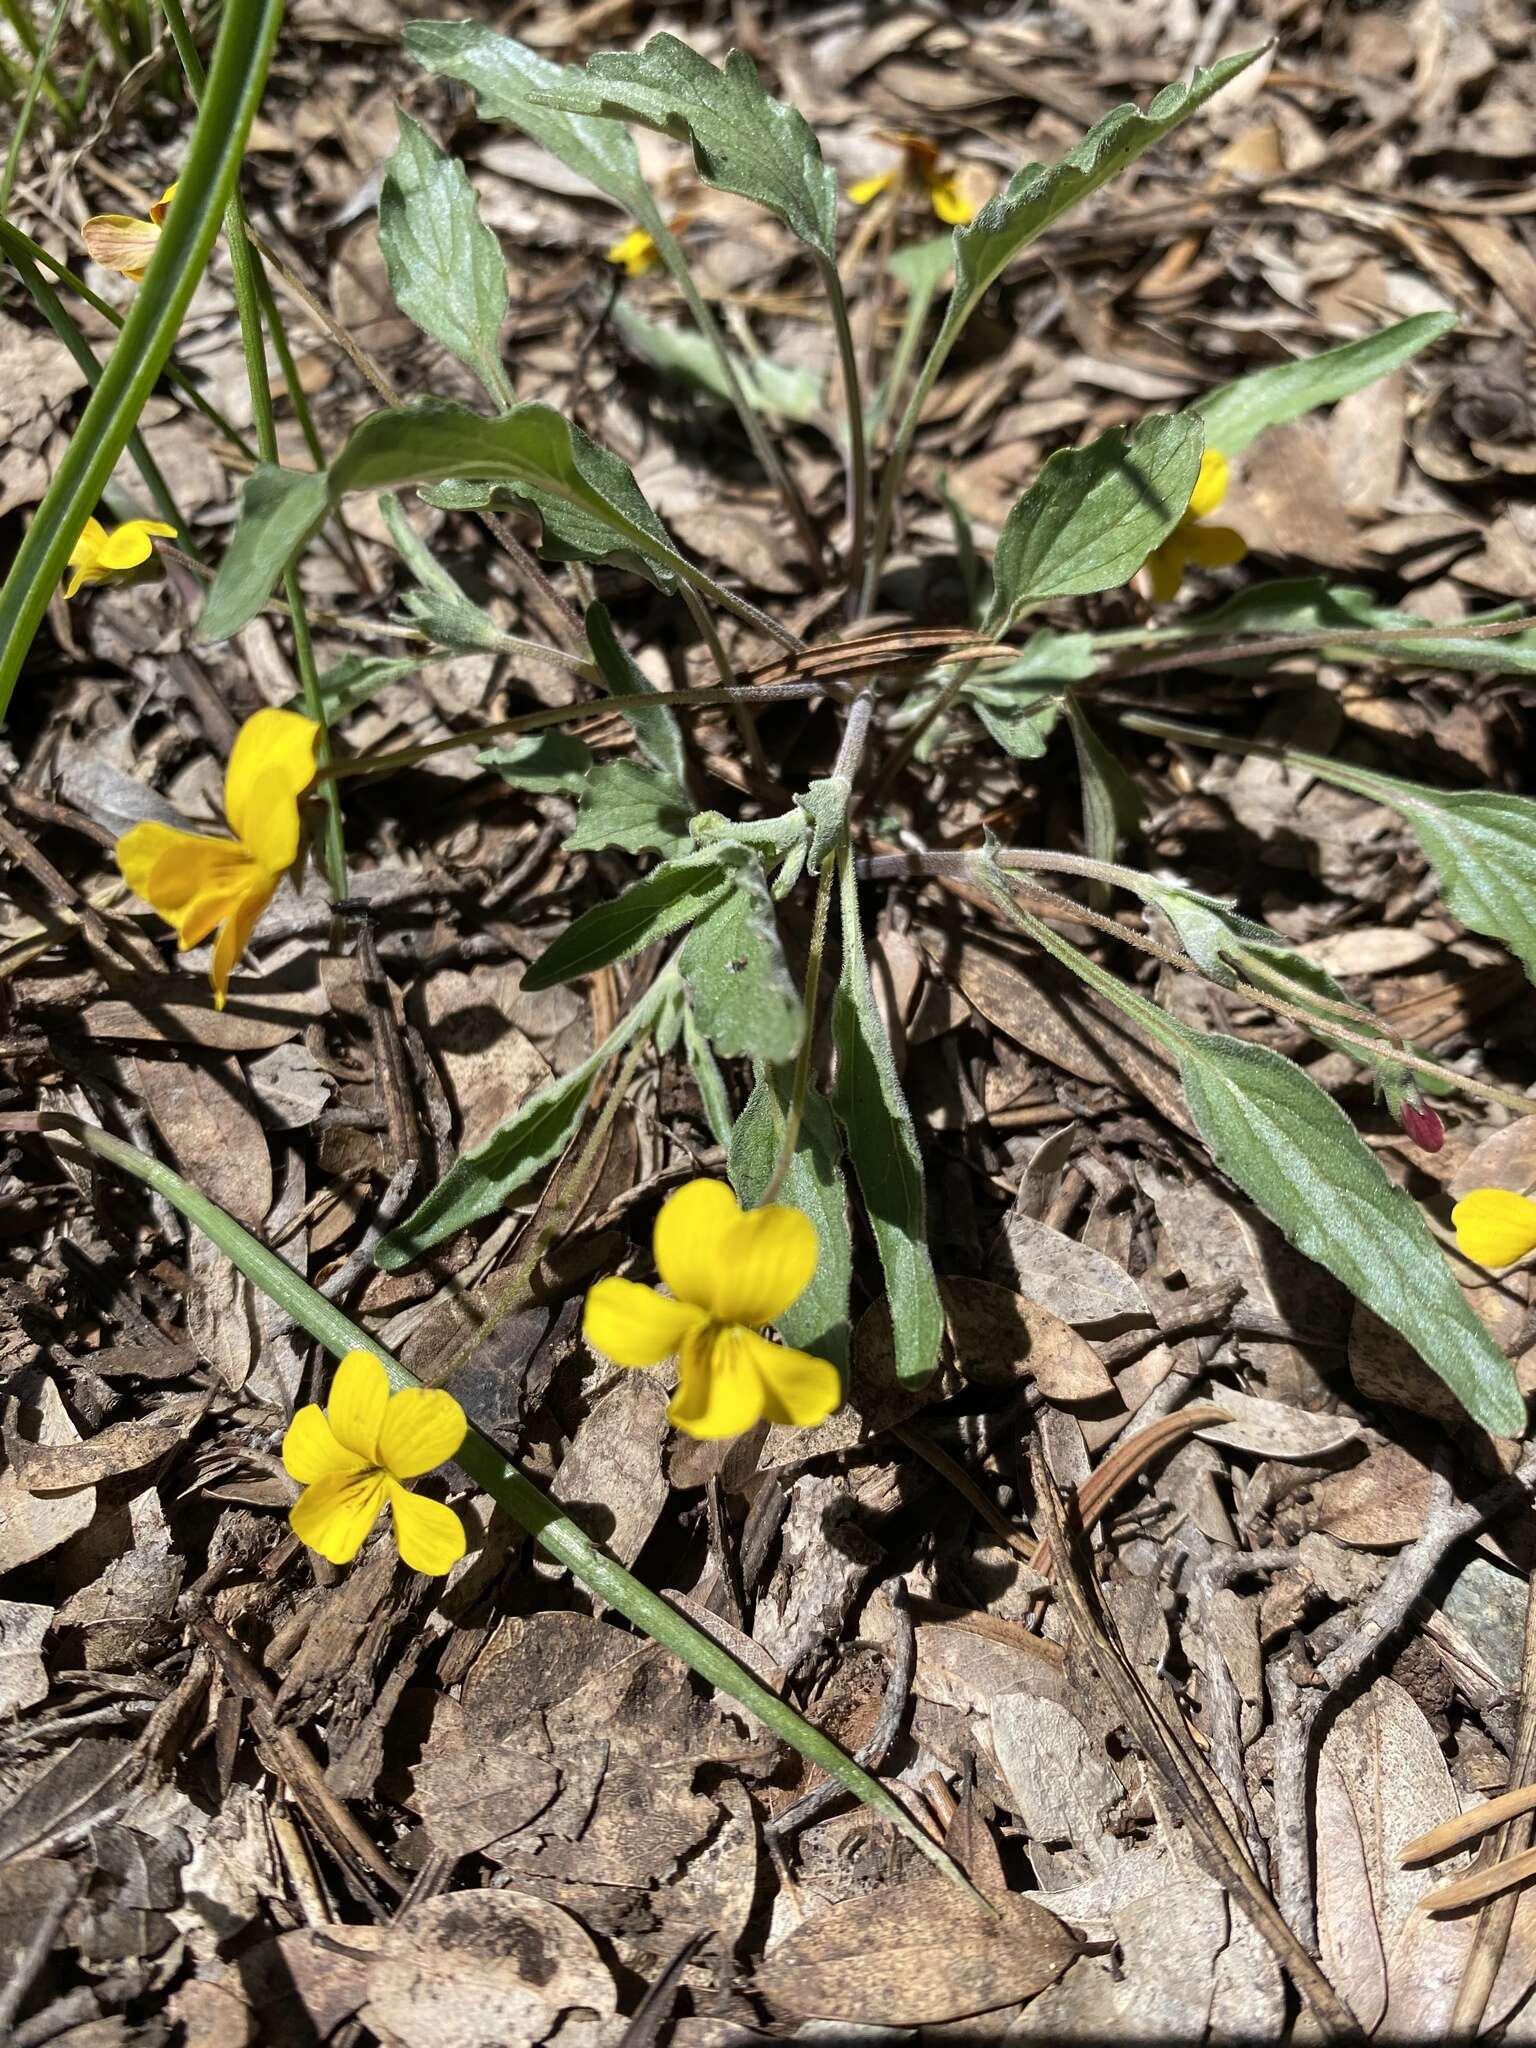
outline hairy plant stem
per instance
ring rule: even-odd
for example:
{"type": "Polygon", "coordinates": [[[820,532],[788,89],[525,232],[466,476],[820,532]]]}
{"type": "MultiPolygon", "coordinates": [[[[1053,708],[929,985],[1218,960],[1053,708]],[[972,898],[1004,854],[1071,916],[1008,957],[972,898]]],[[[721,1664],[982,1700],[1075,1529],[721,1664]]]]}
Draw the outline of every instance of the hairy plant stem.
{"type": "MultiPolygon", "coordinates": [[[[257,252],[247,238],[245,218],[237,182],[226,213],[226,233],[258,448],[262,461],[277,467],[279,455],[265,349],[257,252]]],[[[284,576],[284,598],[290,609],[295,661],[307,714],[317,724],[316,758],[325,818],[322,842],[323,863],[333,901],[344,901],[348,892],[343,820],[338,788],[325,773],[332,764],[332,746],[324,695],[321,689],[297,569],[289,569],[284,576]]],[[[200,103],[207,80],[180,0],[160,0],[194,103],[200,103]]]]}
{"type": "Polygon", "coordinates": [[[819,254],[816,260],[832,315],[841,368],[847,419],[846,474],[849,538],[846,568],[851,602],[856,602],[861,587],[867,539],[869,478],[861,379],[845,296],[836,263],[819,254]]]}
{"type": "Polygon", "coordinates": [[[657,251],[683,297],[699,329],[718,361],[732,404],[761,466],[777,488],[813,570],[821,568],[824,547],[801,495],[743,387],[735,365],[715,318],[693,279],[686,254],[660,214],[645,224],[657,251]]]}

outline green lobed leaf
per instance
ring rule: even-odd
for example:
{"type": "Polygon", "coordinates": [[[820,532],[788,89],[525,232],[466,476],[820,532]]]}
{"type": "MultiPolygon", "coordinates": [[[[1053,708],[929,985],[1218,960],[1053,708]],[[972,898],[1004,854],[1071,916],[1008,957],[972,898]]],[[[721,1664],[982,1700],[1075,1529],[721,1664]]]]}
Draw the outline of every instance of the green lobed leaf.
{"type": "MultiPolygon", "coordinates": [[[[584,623],[590,650],[604,686],[617,697],[655,693],[651,680],[617,640],[606,605],[595,601],[586,611],[584,623]]],[[[669,706],[631,708],[622,714],[633,729],[641,751],[653,766],[670,776],[680,789],[688,786],[687,748],[680,724],[669,706]]]]}
{"type": "Polygon", "coordinates": [[[597,52],[584,67],[569,67],[557,85],[538,95],[540,103],[573,114],[631,121],[690,143],[698,176],[708,185],[752,200],[772,211],[797,237],[829,261],[836,260],[837,180],[802,114],[768,94],[749,55],[733,49],[719,68],[674,36],[662,32],[640,50],[597,52]]]}
{"type": "Polygon", "coordinates": [[[461,162],[445,154],[410,116],[397,107],[400,141],[385,168],[379,203],[379,244],[397,305],[404,314],[475,373],[498,406],[512,403],[512,391],[501,361],[500,338],[509,303],[506,263],[497,237],[480,218],[476,196],[461,162]]]}
{"type": "Polygon", "coordinates": [[[690,845],[689,822],[693,805],[671,775],[639,761],[619,760],[594,767],[586,780],[576,826],[565,842],[568,851],[593,851],[612,847],[631,853],[654,851],[669,855],[690,845]]]}
{"type": "Polygon", "coordinates": [[[524,973],[522,987],[531,993],[585,975],[632,954],[701,916],[725,896],[732,884],[720,849],[706,848],[663,863],[613,901],[599,904],[578,918],[524,973]]]}
{"type": "MultiPolygon", "coordinates": [[[[319,675],[319,683],[329,723],[335,724],[352,711],[371,700],[382,688],[417,673],[435,657],[425,653],[402,657],[348,654],[342,657],[319,675]]],[[[290,708],[303,710],[302,699],[296,696],[290,708]]]]}
{"type": "Polygon", "coordinates": [[[1459,325],[1453,312],[1430,312],[1409,317],[1371,335],[1300,360],[1273,365],[1230,382],[1196,401],[1192,409],[1204,419],[1206,445],[1232,458],[1243,451],[1261,432],[1333,403],[1394,370],[1459,325]]]}
{"type": "Polygon", "coordinates": [[[925,1184],[920,1147],[871,983],[860,920],[854,864],[846,849],[840,860],[840,904],[843,960],[833,1004],[833,1034],[837,1058],[832,1101],[877,1243],[889,1301],[898,1379],[904,1384],[925,1385],[936,1368],[946,1323],[927,1244],[925,1184]]]}
{"type": "Polygon", "coordinates": [[[794,1057],[806,1027],[802,999],[785,961],[773,903],[756,860],[748,857],[732,868],[732,885],[725,898],[697,920],[680,949],[679,968],[692,996],[692,1011],[699,1030],[722,1058],[743,1056],[776,1064],[794,1057]]]}
{"type": "Polygon", "coordinates": [[[543,520],[545,551],[559,556],[563,548],[585,559],[617,561],[667,584],[687,566],[641,493],[628,466],[551,408],[538,403],[519,404],[494,420],[454,402],[427,400],[373,414],[355,430],[329,470],[315,475],[259,468],[243,489],[240,521],[206,600],[198,631],[204,639],[225,639],[247,624],[328,512],[354,491],[387,491],[454,478],[498,484],[532,506],[543,520]]]}
{"type": "Polygon", "coordinates": [[[573,735],[552,731],[524,735],[508,745],[489,747],[477,753],[478,764],[495,770],[505,782],[516,788],[536,793],[582,795],[594,770],[590,748],[573,735]]]}
{"type": "Polygon", "coordinates": [[[942,363],[977,303],[1011,261],[1074,206],[1104,186],[1205,104],[1215,93],[1263,53],[1255,48],[1196,72],[1191,82],[1171,84],[1156,95],[1144,113],[1130,102],[1114,108],[1056,165],[1027,164],[964,226],[956,228],[953,239],[956,279],[934,354],[942,363]]]}
{"type": "Polygon", "coordinates": [[[1008,513],[993,557],[994,595],[984,631],[996,635],[1006,632],[1024,610],[1048,598],[1102,591],[1125,583],[1184,515],[1199,472],[1203,444],[1201,424],[1189,414],[1148,417],[1128,436],[1123,428],[1113,428],[1085,448],[1056,451],[1008,513]]]}
{"type": "Polygon", "coordinates": [[[479,23],[426,21],[407,24],[402,31],[404,44],[428,71],[466,83],[474,90],[481,119],[513,125],[649,228],[661,215],[641,172],[634,144],[626,130],[614,122],[558,111],[541,95],[560,88],[569,74],[528,47],[479,23]]]}
{"type": "MultiPolygon", "coordinates": [[[[834,1363],[847,1384],[850,1332],[852,1248],[846,1191],[841,1168],[842,1148],[831,1107],[812,1085],[807,1091],[802,1118],[789,1168],[777,1199],[804,1212],[818,1231],[818,1266],[808,1287],[775,1324],[788,1344],[834,1363]]],[[[734,1126],[729,1147],[728,1176],[743,1208],[757,1205],[769,1185],[784,1132],[790,1085],[787,1069],[760,1071],[755,1087],[734,1126]]]]}
{"type": "Polygon", "coordinates": [[[1496,1434],[1519,1435],[1525,1426],[1525,1403],[1510,1365],[1466,1301],[1413,1200],[1390,1179],[1341,1108],[1298,1067],[1271,1049],[1190,1028],[1123,984],[1042,921],[1018,909],[995,867],[978,867],[991,890],[1037,943],[1132,1018],[1175,1056],[1195,1123],[1219,1166],[1302,1253],[1326,1267],[1359,1299],[1405,1338],[1477,1421],[1496,1434]]]}

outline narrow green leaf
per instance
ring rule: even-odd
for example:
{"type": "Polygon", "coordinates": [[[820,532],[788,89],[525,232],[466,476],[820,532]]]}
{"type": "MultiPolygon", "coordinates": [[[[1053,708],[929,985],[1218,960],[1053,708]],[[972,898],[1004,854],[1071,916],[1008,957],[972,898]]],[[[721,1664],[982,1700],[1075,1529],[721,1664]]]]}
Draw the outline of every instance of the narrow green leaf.
{"type": "Polygon", "coordinates": [[[282,0],[226,0],[205,90],[179,176],[179,190],[115,345],[36,515],[22,538],[0,594],[0,720],[4,719],[18,673],[86,520],[90,517],[165,365],[203,271],[237,178],[251,122],[259,105],[282,13],[282,0]]]}
{"type": "Polygon", "coordinates": [[[588,786],[588,778],[594,771],[590,748],[573,735],[552,731],[524,735],[508,746],[490,747],[477,753],[478,764],[495,770],[510,786],[531,792],[580,796],[588,786]]]}
{"type": "Polygon", "coordinates": [[[530,136],[566,166],[617,203],[648,228],[661,215],[641,172],[633,140],[618,123],[559,112],[540,95],[559,89],[569,74],[521,43],[474,22],[427,22],[407,23],[402,32],[405,46],[427,70],[468,84],[474,90],[482,120],[507,123],[530,136]]]}
{"type": "Polygon", "coordinates": [[[1450,312],[1432,312],[1409,317],[1369,336],[1300,360],[1277,364],[1239,378],[1197,400],[1192,408],[1204,420],[1206,445],[1231,458],[1240,453],[1265,429],[1294,420],[1315,408],[1331,404],[1387,374],[1457,327],[1459,316],[1450,312]]]}
{"type": "Polygon", "coordinates": [[[700,1030],[690,1004],[685,1004],[682,1016],[682,1032],[685,1055],[698,1087],[707,1123],[713,1138],[718,1145],[729,1148],[734,1120],[723,1075],[712,1049],[700,1030]]]}
{"type": "MultiPolygon", "coordinates": [[[[1271,635],[1339,630],[1340,644],[1318,649],[1322,658],[1348,662],[1448,668],[1472,672],[1536,674],[1536,630],[1489,638],[1474,637],[1454,625],[1435,624],[1378,602],[1371,591],[1357,586],[1333,586],[1318,577],[1284,580],[1250,586],[1209,611],[1193,616],[1177,630],[1180,639],[1248,632],[1271,635]],[[1361,631],[1405,631],[1423,627],[1413,638],[1350,648],[1346,636],[1361,631]]],[[[1459,623],[1462,628],[1493,623],[1521,615],[1519,606],[1504,606],[1471,615],[1459,623]]]]}
{"type": "MultiPolygon", "coordinates": [[[[1136,832],[1144,808],[1141,793],[1117,758],[1105,747],[1071,690],[1065,692],[1065,704],[1076,750],[1083,808],[1085,849],[1092,859],[1114,863],[1122,838],[1136,832]]],[[[1102,907],[1099,898],[1107,898],[1107,887],[1097,882],[1092,891],[1097,907],[1102,907]]]]}
{"type": "Polygon", "coordinates": [[[379,203],[379,243],[395,299],[402,312],[427,334],[437,340],[479,377],[493,401],[501,407],[512,404],[512,390],[501,361],[500,336],[509,304],[506,265],[498,239],[480,218],[477,199],[461,162],[445,154],[404,109],[396,109],[401,140],[386,165],[379,203]]]}
{"type": "Polygon", "coordinates": [[[1178,1052],[1181,1076],[1192,1114],[1217,1163],[1304,1254],[1327,1267],[1352,1293],[1407,1339],[1481,1425],[1498,1435],[1520,1436],[1527,1411],[1511,1367],[1460,1291],[1412,1199],[1389,1178],[1339,1106],[1289,1061],[1271,1050],[1218,1034],[1191,1035],[1178,1052]]]}
{"type": "Polygon", "coordinates": [[[1189,83],[1173,83],[1154,96],[1145,113],[1129,102],[1113,109],[1056,165],[1027,164],[953,236],[956,280],[935,352],[942,363],[976,304],[1010,262],[1073,207],[1111,181],[1139,157],[1185,121],[1263,52],[1257,48],[1225,59],[1197,73],[1189,83]]]}
{"type": "Polygon", "coordinates": [[[1147,418],[1128,436],[1123,428],[1113,428],[1085,448],[1056,451],[1008,513],[993,559],[994,596],[984,630],[996,636],[1007,631],[1025,609],[1048,598],[1097,592],[1125,583],[1184,515],[1198,475],[1203,445],[1200,422],[1187,414],[1147,418]]]}
{"type": "MultiPolygon", "coordinates": [[[[736,398],[715,347],[703,334],[657,323],[640,314],[626,297],[619,298],[614,311],[615,325],[638,352],[663,374],[678,377],[724,403],[733,405],[736,398]]],[[[766,356],[732,357],[740,387],[756,411],[804,423],[817,418],[822,406],[822,379],[806,368],[778,364],[766,356]]]]}
{"type": "Polygon", "coordinates": [[[732,867],[732,885],[725,898],[696,921],[680,951],[679,968],[692,996],[693,1014],[699,1029],[722,1058],[744,1056],[776,1064],[793,1058],[806,1025],[801,997],[785,961],[772,900],[756,860],[749,857],[732,867]]]}
{"type": "MultiPolygon", "coordinates": [[[[584,621],[589,647],[605,687],[615,696],[624,697],[654,693],[654,684],[618,641],[606,606],[597,601],[587,608],[584,621]]],[[[656,707],[632,708],[623,713],[634,732],[641,751],[653,766],[670,776],[679,788],[686,789],[688,780],[687,748],[680,724],[671,709],[660,704],[656,707]]]]}
{"type": "Polygon", "coordinates": [[[837,1061],[832,1100],[876,1239],[889,1299],[897,1376],[903,1384],[924,1385],[935,1371],[944,1334],[944,1314],[927,1244],[924,1171],[916,1133],[872,987],[861,928],[854,862],[845,850],[839,867],[843,965],[833,1004],[833,1032],[837,1061]]]}
{"type": "Polygon", "coordinates": [[[1194,1121],[1217,1163],[1303,1254],[1319,1262],[1413,1346],[1477,1422],[1499,1435],[1522,1434],[1526,1407],[1510,1365],[1462,1294],[1413,1200],[1389,1178],[1341,1108],[1293,1063],[1271,1050],[1219,1034],[1197,1032],[1136,993],[1037,918],[1018,909],[995,866],[978,861],[978,873],[1011,918],[1041,946],[1133,1019],[1176,1057],[1194,1121]]]}
{"type": "MultiPolygon", "coordinates": [[[[831,1107],[812,1085],[808,1090],[792,1159],[778,1199],[805,1212],[818,1231],[819,1261],[811,1284],[776,1324],[788,1344],[834,1363],[847,1383],[849,1349],[852,1248],[846,1192],[841,1167],[842,1148],[831,1107]]],[[[731,1134],[727,1174],[743,1207],[755,1206],[768,1188],[784,1133],[790,1086],[788,1069],[759,1070],[757,1082],[731,1134]]]]}
{"type": "Polygon", "coordinates": [[[637,51],[606,51],[595,54],[584,67],[569,67],[559,84],[538,95],[539,103],[572,114],[630,121],[691,143],[697,175],[708,185],[752,200],[772,211],[797,237],[830,261],[836,260],[837,179],[801,113],[766,93],[750,56],[732,49],[723,67],[717,67],[674,36],[662,32],[637,51]]]}
{"type": "MultiPolygon", "coordinates": [[[[493,1441],[471,1425],[457,1460],[471,1480],[583,1586],[749,1711],[760,1723],[869,1806],[963,1890],[974,1890],[944,1850],[912,1820],[897,1800],[818,1729],[603,1550],[511,1462],[493,1441]]],[[[50,1119],[50,1129],[137,1179],[168,1200],[254,1284],[336,1357],[360,1348],[379,1357],[395,1390],[422,1384],[372,1336],[319,1294],[289,1265],[162,1162],[90,1126],[61,1116],[50,1119]]]]}
{"type": "Polygon", "coordinates": [[[722,899],[732,885],[719,850],[705,849],[665,862],[615,900],[599,904],[579,917],[524,974],[522,986],[531,993],[591,973],[694,921],[722,899]]]}
{"type": "Polygon", "coordinates": [[[670,855],[691,845],[688,828],[692,807],[685,792],[669,774],[638,761],[620,760],[599,765],[587,777],[577,824],[565,842],[568,852],[616,848],[631,853],[654,851],[670,855]]]}
{"type": "Polygon", "coordinates": [[[199,630],[203,639],[225,639],[246,625],[329,510],[355,491],[388,491],[450,478],[498,484],[535,508],[545,526],[545,552],[618,562],[668,584],[677,573],[699,580],[675,548],[624,463],[547,405],[529,402],[491,420],[458,403],[430,400],[373,414],[356,429],[329,470],[314,476],[259,469],[243,488],[241,519],[205,603],[199,630]]]}
{"type": "MultiPolygon", "coordinates": [[[[346,654],[320,674],[319,681],[329,723],[334,725],[353,710],[368,702],[383,688],[417,673],[434,658],[424,650],[421,654],[403,657],[346,654]]],[[[291,708],[302,709],[302,700],[296,697],[291,708]]]]}

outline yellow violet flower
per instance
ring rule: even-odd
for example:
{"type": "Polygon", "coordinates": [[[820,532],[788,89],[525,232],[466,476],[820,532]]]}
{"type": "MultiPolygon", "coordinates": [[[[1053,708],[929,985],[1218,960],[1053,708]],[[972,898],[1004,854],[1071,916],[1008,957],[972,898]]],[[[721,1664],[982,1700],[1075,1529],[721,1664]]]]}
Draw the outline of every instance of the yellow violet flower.
{"type": "Polygon", "coordinates": [[[1460,1251],[1477,1264],[1493,1267],[1508,1266],[1536,1249],[1536,1202],[1525,1195],[1498,1188],[1474,1189],[1453,1207],[1451,1217],[1460,1251]]]}
{"type": "Polygon", "coordinates": [[[232,750],[226,775],[224,804],[234,843],[148,821],[136,826],[117,840],[114,857],[129,887],[177,931],[180,952],[198,944],[219,928],[210,974],[216,1010],[224,1007],[230,975],[283,876],[298,859],[301,836],[299,799],[314,778],[318,724],[294,712],[264,708],[244,723],[232,750]]]}
{"type": "Polygon", "coordinates": [[[849,200],[861,207],[894,186],[907,190],[923,190],[936,217],[947,225],[965,225],[972,219],[974,210],[961,191],[955,171],[943,165],[938,148],[924,138],[904,133],[888,137],[904,151],[901,163],[884,173],[859,181],[847,189],[849,200]]]}
{"type": "Polygon", "coordinates": [[[772,1204],[743,1213],[732,1190],[722,1182],[700,1179],[687,1183],[661,1207],[652,1237],[655,1265],[669,1293],[619,1278],[603,1278],[587,1294],[583,1331],[592,1348],[623,1367],[647,1367],[680,1356],[680,1384],[666,1412],[672,1424],[695,1438],[712,1439],[742,1433],[761,1419],[808,1428],[822,1422],[841,1402],[840,1376],[833,1364],[768,1340],[760,1331],[792,1306],[814,1275],[820,1250],[814,1225],[798,1208],[772,1204]]]}
{"type": "Polygon", "coordinates": [[[94,215],[83,223],[81,233],[88,252],[95,261],[135,282],[140,281],[158,242],[163,222],[178,186],[173,182],[149,209],[148,219],[116,214],[94,215]]]}
{"type": "Polygon", "coordinates": [[[661,259],[655,241],[645,229],[637,228],[612,244],[605,252],[606,261],[622,266],[627,276],[634,277],[642,275],[655,268],[661,259]]]}
{"type": "Polygon", "coordinates": [[[162,522],[132,519],[108,532],[95,517],[88,519],[71,552],[68,566],[73,572],[64,592],[67,598],[74,597],[83,584],[105,583],[144,564],[154,553],[151,543],[153,537],[175,538],[178,530],[162,522]]]}
{"type": "Polygon", "coordinates": [[[1154,602],[1171,602],[1181,587],[1186,566],[1192,562],[1207,568],[1229,567],[1244,558],[1248,549],[1239,534],[1229,527],[1199,525],[1224,499],[1228,483],[1228,463],[1218,450],[1206,449],[1188,505],[1177,526],[1146,561],[1154,602]]]}
{"type": "Polygon", "coordinates": [[[325,1409],[312,1403],[296,1412],[283,1438],[282,1459],[287,1473],[305,1488],[288,1517],[299,1539],[336,1565],[354,1559],[387,1499],[399,1554],[408,1567],[432,1575],[443,1575],[465,1554],[466,1538],[460,1519],[447,1505],[408,1491],[402,1482],[416,1478],[456,1455],[468,1430],[463,1408],[448,1392],[434,1389],[406,1389],[392,1394],[384,1367],[374,1354],[355,1349],[341,1358],[325,1409]]]}

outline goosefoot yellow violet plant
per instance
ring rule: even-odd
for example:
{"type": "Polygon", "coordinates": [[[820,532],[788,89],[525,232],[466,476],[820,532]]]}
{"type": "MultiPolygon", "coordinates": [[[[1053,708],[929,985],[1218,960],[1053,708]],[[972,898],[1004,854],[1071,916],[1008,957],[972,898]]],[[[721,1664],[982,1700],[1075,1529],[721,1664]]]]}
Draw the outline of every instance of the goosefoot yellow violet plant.
{"type": "Polygon", "coordinates": [[[667,1409],[668,1420],[690,1436],[709,1440],[739,1434],[763,1419],[809,1428],[822,1422],[841,1402],[840,1374],[829,1362],[765,1338],[761,1327],[776,1322],[810,1285],[818,1260],[817,1233],[809,1218],[796,1208],[773,1203],[744,1213],[730,1187],[718,1181],[694,1180],[666,1200],[652,1234],[655,1266],[668,1292],[613,1276],[599,1281],[587,1296],[582,1330],[591,1347],[617,1365],[639,1368],[679,1358],[679,1386],[667,1409]]]}
{"type": "Polygon", "coordinates": [[[287,710],[263,709],[245,722],[232,749],[226,775],[224,809],[235,840],[228,841],[146,820],[118,839],[114,856],[128,886],[176,930],[179,950],[186,950],[218,931],[210,972],[216,1009],[224,1009],[231,974],[283,877],[297,862],[303,838],[299,800],[314,779],[317,723],[287,710]]]}
{"type": "Polygon", "coordinates": [[[387,1502],[399,1555],[409,1567],[430,1575],[444,1575],[465,1554],[466,1536],[458,1515],[444,1504],[410,1490],[407,1484],[457,1455],[467,1433],[466,1415],[455,1397],[440,1389],[405,1389],[392,1393],[384,1364],[371,1353],[354,1349],[340,1359],[325,1407],[310,1403],[296,1412],[284,1436],[281,1455],[286,1472],[305,1489],[289,1513],[290,1524],[301,1541],[336,1565],[353,1560],[387,1502]]]}
{"type": "Polygon", "coordinates": [[[1144,567],[1155,603],[1168,604],[1180,593],[1189,564],[1213,570],[1233,566],[1244,559],[1248,550],[1240,534],[1226,526],[1204,524],[1210,514],[1224,501],[1229,483],[1228,463],[1219,451],[1208,447],[1203,453],[1197,479],[1182,517],[1167,538],[1149,555],[1144,567]]]}

